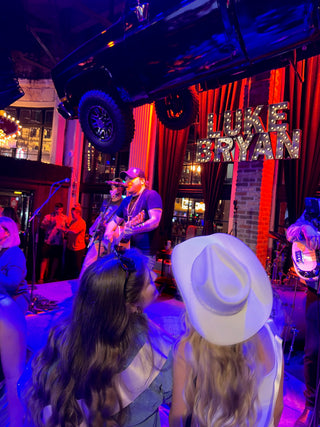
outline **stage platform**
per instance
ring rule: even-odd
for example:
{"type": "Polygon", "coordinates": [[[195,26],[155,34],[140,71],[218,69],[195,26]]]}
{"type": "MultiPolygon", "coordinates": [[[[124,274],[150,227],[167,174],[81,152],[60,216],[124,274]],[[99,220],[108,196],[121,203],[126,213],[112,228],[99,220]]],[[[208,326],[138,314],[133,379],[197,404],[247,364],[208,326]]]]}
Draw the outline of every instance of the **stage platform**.
{"type": "MultiPolygon", "coordinates": [[[[73,297],[78,287],[78,280],[65,281],[35,285],[33,292],[36,301],[33,312],[27,312],[27,321],[28,333],[27,340],[30,355],[42,347],[46,341],[48,333],[52,325],[61,317],[69,313],[72,305],[73,297]]],[[[303,377],[303,346],[301,342],[296,342],[288,360],[289,353],[286,350],[285,357],[284,407],[284,409],[280,423],[280,427],[292,427],[295,421],[303,409],[304,405],[304,399],[303,392],[304,388],[303,377]]],[[[184,310],[184,306],[183,302],[176,300],[171,296],[163,293],[159,297],[157,301],[147,308],[146,312],[150,318],[174,337],[177,338],[182,330],[181,317],[184,310]]],[[[6,407],[5,398],[0,401],[0,426],[3,427],[7,425],[6,418],[6,407]]],[[[161,420],[163,426],[168,426],[168,412],[166,408],[161,409],[161,420]]]]}

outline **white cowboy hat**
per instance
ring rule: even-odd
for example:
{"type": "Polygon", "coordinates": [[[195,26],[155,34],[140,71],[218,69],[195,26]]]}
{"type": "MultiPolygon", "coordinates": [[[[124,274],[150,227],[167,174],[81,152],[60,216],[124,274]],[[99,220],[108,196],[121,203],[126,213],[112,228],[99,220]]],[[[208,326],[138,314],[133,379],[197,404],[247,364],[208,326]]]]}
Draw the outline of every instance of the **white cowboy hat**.
{"type": "Polygon", "coordinates": [[[242,342],[248,339],[258,332],[268,319],[272,308],[273,296],[270,281],[262,265],[256,256],[242,241],[228,234],[217,233],[212,235],[195,237],[177,245],[173,250],[171,260],[174,275],[192,325],[200,335],[212,343],[220,345],[230,345],[242,342]]]}

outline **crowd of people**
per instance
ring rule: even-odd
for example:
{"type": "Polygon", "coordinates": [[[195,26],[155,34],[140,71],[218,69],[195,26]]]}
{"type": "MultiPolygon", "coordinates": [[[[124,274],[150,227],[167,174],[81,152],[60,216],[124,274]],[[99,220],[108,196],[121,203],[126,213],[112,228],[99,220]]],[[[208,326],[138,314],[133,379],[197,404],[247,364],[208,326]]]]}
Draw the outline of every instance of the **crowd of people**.
{"type": "MultiPolygon", "coordinates": [[[[91,239],[84,264],[86,246],[84,236],[86,225],[82,218],[80,204],[73,205],[70,220],[63,213],[63,205],[57,204],[53,213],[45,216],[41,225],[46,235],[41,271],[49,270],[52,278],[62,260],[63,240],[67,240],[65,257],[73,275],[80,278],[70,314],[60,319],[50,330],[46,344],[31,359],[26,366],[26,326],[25,315],[28,304],[25,258],[20,248],[18,227],[13,219],[0,216],[0,339],[1,375],[7,391],[10,425],[15,427],[30,426],[161,426],[159,408],[165,404],[170,407],[169,426],[262,427],[275,427],[279,424],[283,406],[284,363],[281,339],[270,317],[273,301],[272,287],[267,273],[254,253],[239,238],[223,233],[189,238],[173,248],[171,259],[174,278],[185,306],[184,333],[175,340],[148,318],[144,311],[159,295],[152,270],[155,263],[155,239],[162,213],[162,202],[158,192],[148,189],[144,172],[138,168],[131,168],[112,183],[111,200],[105,204],[90,231],[91,239]],[[130,249],[124,245],[130,240],[130,249]],[[122,197],[125,189],[128,197],[122,197]]],[[[303,218],[287,230],[288,240],[304,240],[312,249],[319,248],[319,235],[312,218],[304,213],[303,218]]],[[[306,376],[306,410],[295,426],[307,426],[315,406],[316,380],[309,384],[306,376]]],[[[312,361],[315,373],[315,349],[311,350],[314,340],[306,340],[306,375],[312,361]]]]}
{"type": "Polygon", "coordinates": [[[254,253],[238,239],[225,233],[192,238],[174,247],[172,257],[173,270],[186,307],[185,332],[176,342],[148,318],[144,311],[156,298],[158,293],[149,267],[150,259],[138,249],[130,249],[100,257],[86,268],[81,278],[70,315],[57,323],[51,330],[46,344],[34,357],[19,384],[19,388],[25,410],[25,426],[160,426],[159,407],[164,404],[170,405],[169,423],[173,426],[278,426],[283,403],[283,360],[281,340],[274,331],[270,316],[272,305],[272,290],[268,276],[254,253]]]}

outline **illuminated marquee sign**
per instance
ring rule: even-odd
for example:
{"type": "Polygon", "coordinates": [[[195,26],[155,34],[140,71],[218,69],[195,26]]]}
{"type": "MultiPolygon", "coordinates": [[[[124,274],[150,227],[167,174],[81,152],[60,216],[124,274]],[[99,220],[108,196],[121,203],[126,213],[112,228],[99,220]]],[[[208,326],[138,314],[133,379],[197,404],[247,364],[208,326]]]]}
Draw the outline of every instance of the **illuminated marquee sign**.
{"type": "Polygon", "coordinates": [[[0,147],[5,148],[12,148],[16,147],[16,137],[21,135],[21,126],[19,121],[12,117],[3,110],[0,110],[0,147]]]}
{"type": "Polygon", "coordinates": [[[268,160],[281,159],[288,158],[295,159],[299,158],[301,138],[302,131],[298,129],[292,131],[292,140],[288,133],[288,123],[285,123],[286,117],[286,113],[282,110],[289,110],[289,102],[280,102],[282,103],[268,105],[267,131],[260,116],[263,105],[258,105],[255,109],[251,107],[244,109],[244,118],[242,109],[238,109],[234,112],[228,110],[224,112],[223,131],[213,131],[214,119],[214,114],[208,114],[208,130],[206,139],[197,140],[197,162],[207,162],[211,161],[218,162],[233,162],[234,160],[232,152],[236,144],[239,150],[239,155],[237,161],[249,161],[258,160],[261,155],[268,160]],[[275,138],[275,154],[271,142],[271,137],[275,138]],[[284,158],[284,147],[289,155],[284,158]]]}

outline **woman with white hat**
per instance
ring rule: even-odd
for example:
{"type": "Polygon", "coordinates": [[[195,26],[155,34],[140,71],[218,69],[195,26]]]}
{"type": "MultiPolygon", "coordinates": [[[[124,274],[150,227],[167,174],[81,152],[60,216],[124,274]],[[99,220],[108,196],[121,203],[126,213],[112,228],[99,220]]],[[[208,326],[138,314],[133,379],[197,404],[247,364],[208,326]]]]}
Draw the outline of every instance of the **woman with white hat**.
{"type": "Polygon", "coordinates": [[[198,426],[231,427],[269,427],[278,425],[283,407],[283,357],[281,340],[272,330],[272,323],[268,321],[272,307],[272,289],[268,276],[254,253],[240,240],[230,235],[217,233],[213,235],[192,238],[176,246],[172,254],[172,266],[175,278],[186,307],[186,332],[175,349],[173,397],[169,420],[171,426],[193,425],[198,426]]]}

